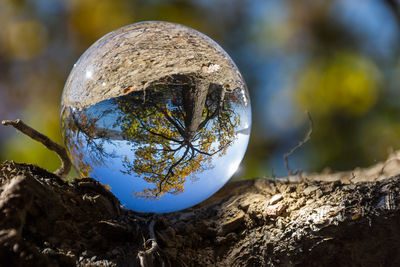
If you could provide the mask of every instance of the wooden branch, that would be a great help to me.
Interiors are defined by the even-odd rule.
[[[27,125],[22,121],[22,120],[18,119],[13,121],[11,120],[3,120],[1,125],[8,126],[12,126],[26,135],[39,142],[49,149],[57,153],[61,161],[61,165],[54,173],[60,177],[65,178],[68,174],[70,170],[72,165],[67,153],[66,149],[60,145],[54,142],[46,136]]]
[[[400,266],[400,175],[400,161],[389,160],[366,169],[359,169],[343,173],[319,174],[304,174],[308,179],[287,178],[269,179],[258,179],[229,183],[211,198],[192,208],[177,212],[159,215],[135,213],[117,206],[118,200],[98,182],[90,178],[75,180],[71,186],[63,182],[52,174],[36,166],[9,162],[0,165],[0,220],[0,262],[6,266],[215,266]],[[141,236],[148,236],[144,250]],[[385,173],[380,172],[385,164]]]

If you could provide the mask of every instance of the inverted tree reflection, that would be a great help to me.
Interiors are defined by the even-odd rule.
[[[158,199],[166,193],[178,194],[184,191],[184,183],[189,179],[196,181],[199,173],[212,167],[213,159],[225,154],[227,150],[236,138],[237,128],[240,124],[240,117],[235,108],[235,102],[240,101],[238,90],[228,91],[218,84],[202,84],[196,77],[189,75],[172,75],[153,83],[144,90],[134,90],[127,94],[107,101],[109,108],[98,113],[91,111],[104,102],[80,111],[80,116],[71,116],[74,127],[68,129],[75,129],[75,135],[85,139],[83,143],[88,147],[88,151],[95,157],[91,164],[102,164],[103,159],[113,155],[107,155],[104,149],[103,142],[109,142],[113,140],[124,140],[128,142],[135,157],[130,158],[126,156],[122,161],[122,167],[120,171],[137,179],[142,179],[154,185],[139,192],[133,192],[133,196],[148,199]],[[108,127],[104,127],[104,117],[113,112],[113,124]],[[70,153],[76,153],[82,150],[76,149],[70,144]],[[89,163],[83,161],[76,164],[88,169],[84,164]],[[80,146],[79,142],[74,146]],[[85,117],[97,116],[92,118]]]
[[[204,86],[197,84],[193,77],[180,75],[166,77],[150,86],[144,91],[134,92],[127,97],[120,97],[116,101],[124,116],[120,117],[117,123],[121,126],[125,139],[134,143],[135,160],[123,162],[127,173],[135,173],[142,176],[148,183],[153,183],[156,187],[133,193],[143,198],[156,198],[168,192],[176,194],[184,190],[183,186],[187,178],[196,179],[196,174],[210,167],[213,156],[219,153],[223,155],[236,137],[235,128],[240,122],[239,116],[235,113],[232,103],[225,96],[225,90],[220,85],[212,84]]]

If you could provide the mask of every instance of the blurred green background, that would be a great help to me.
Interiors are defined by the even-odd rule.
[[[281,156],[303,138],[308,124],[305,110],[309,111],[314,121],[314,131],[311,141],[290,157],[291,166],[308,172],[319,171],[327,167],[336,170],[345,170],[359,166],[367,166],[385,158],[391,150],[400,148],[400,44],[400,2],[396,0],[325,0],[321,1],[257,0],[184,0],[169,1],[147,0],[0,0],[0,119],[11,119],[20,118],[30,125],[61,143],[59,124],[59,106],[62,89],[73,64],[92,43],[105,34],[124,25],[146,20],[163,20],[185,24],[206,34],[218,42],[229,53],[240,69],[247,83],[252,100],[253,124],[251,139],[245,158],[236,176],[245,178],[261,176],[287,175]],[[39,144],[8,127],[0,127],[0,160],[11,160],[34,163],[52,170],[59,166],[58,158]]]

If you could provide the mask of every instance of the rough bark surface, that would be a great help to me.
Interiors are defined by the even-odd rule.
[[[53,174],[33,165],[6,162],[0,165],[0,265],[7,266],[199,266],[400,266],[400,176],[396,175],[400,169],[398,160],[392,158],[384,165],[380,164],[368,169],[345,173],[312,175],[299,179],[292,177],[284,179],[257,179],[229,183],[210,199],[195,207],[179,212],[157,215],[136,213],[120,208],[118,200],[99,183],[90,178],[80,179],[68,184]]]

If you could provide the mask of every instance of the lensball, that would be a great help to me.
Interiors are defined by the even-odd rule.
[[[64,87],[61,104],[61,124],[63,139],[72,162],[81,177],[91,177],[103,184],[117,197],[125,208],[140,212],[170,212],[188,208],[208,198],[225,184],[238,168],[247,147],[251,125],[251,110],[248,92],[241,74],[226,52],[212,39],[193,29],[179,24],[164,22],[142,22],[120,28],[106,35],[94,43],[75,64]]]

